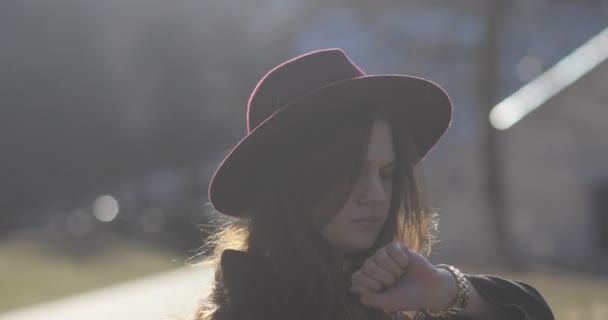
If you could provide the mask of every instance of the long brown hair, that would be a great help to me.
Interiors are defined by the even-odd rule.
[[[364,260],[379,248],[391,242],[399,242],[426,256],[430,255],[436,232],[436,217],[424,195],[421,167],[413,165],[419,160],[406,124],[379,108],[374,111],[352,109],[345,117],[343,113],[336,113],[311,122],[301,121],[303,128],[294,128],[288,139],[275,146],[280,152],[269,154],[262,160],[265,167],[257,172],[255,202],[251,204],[248,218],[232,219],[209,238],[203,250],[213,250],[209,259],[216,268],[215,279],[211,294],[205,299],[195,314],[195,320],[214,320],[215,310],[228,302],[219,261],[223,250],[230,248],[268,256],[272,263],[274,273],[283,291],[280,295],[295,314],[307,314],[312,319],[389,319],[397,315],[361,305],[356,297],[348,292],[350,275],[362,266]],[[393,178],[393,189],[388,219],[371,248],[348,256],[342,262],[335,259],[334,252],[322,238],[319,231],[343,205],[358,178],[367,150],[374,118],[382,118],[388,122],[392,130],[396,160],[396,172]]]

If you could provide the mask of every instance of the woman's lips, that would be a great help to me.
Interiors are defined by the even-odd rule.
[[[367,231],[370,230],[376,230],[381,227],[382,222],[380,219],[374,218],[363,218],[361,219],[357,219],[353,220],[353,222],[357,227],[358,229]]]

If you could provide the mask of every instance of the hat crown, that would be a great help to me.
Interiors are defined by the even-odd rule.
[[[311,92],[332,83],[364,76],[366,74],[356,66],[341,49],[326,49],[305,54],[287,61],[270,70],[258,83],[249,98],[247,110],[247,132],[250,132],[278,110]]]

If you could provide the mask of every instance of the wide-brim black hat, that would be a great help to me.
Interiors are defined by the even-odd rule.
[[[217,169],[209,184],[209,199],[214,209],[225,215],[243,216],[252,204],[254,193],[254,177],[268,156],[281,151],[279,142],[287,140],[293,131],[314,130],[316,121],[341,112],[345,117],[356,108],[365,108],[371,111],[375,108],[390,108],[391,117],[400,117],[405,121],[419,157],[416,164],[423,158],[449,127],[452,117],[452,105],[446,92],[433,82],[418,77],[388,74],[382,75],[366,75],[351,61],[341,49],[328,49],[308,53],[284,62],[267,73],[259,82],[250,96],[247,109],[247,134],[230,152]]]

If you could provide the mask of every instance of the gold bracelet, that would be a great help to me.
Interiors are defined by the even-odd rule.
[[[457,282],[457,296],[453,303],[452,302],[449,306],[442,310],[438,310],[423,309],[422,312],[427,315],[434,317],[444,318],[448,319],[452,316],[457,314],[463,311],[466,307],[468,303],[469,297],[469,287],[467,279],[461,271],[453,266],[444,264],[440,264],[435,267],[446,269],[456,278]]]

